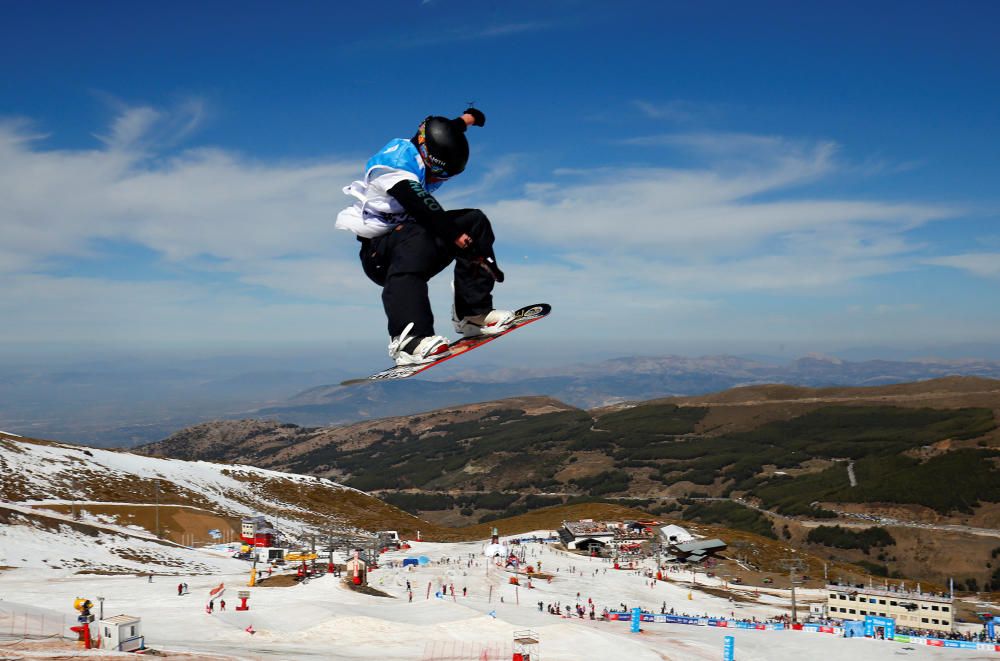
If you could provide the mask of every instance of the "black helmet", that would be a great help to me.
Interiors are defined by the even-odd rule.
[[[469,156],[469,145],[465,135],[467,124],[462,118],[450,119],[438,116],[428,116],[420,125],[414,141],[423,159],[428,172],[436,179],[446,179],[462,172],[466,167]]]

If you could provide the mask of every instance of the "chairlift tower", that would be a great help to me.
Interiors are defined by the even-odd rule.
[[[796,572],[801,573],[805,566],[804,560],[798,558],[786,558],[781,561],[783,566],[789,571],[791,594],[792,622],[797,623],[797,609],[795,589],[797,584],[802,584],[802,581],[797,581]]]
[[[514,661],[539,661],[540,657],[538,652],[539,644],[539,637],[537,633],[532,630],[520,630],[513,633],[513,653],[512,657]]]

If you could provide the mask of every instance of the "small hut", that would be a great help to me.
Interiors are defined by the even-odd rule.
[[[123,652],[130,652],[144,648],[144,637],[141,631],[141,619],[136,617],[122,614],[99,620],[99,628],[101,635],[101,648]]]
[[[356,585],[367,585],[367,570],[365,561],[356,556],[346,561],[346,576]]]

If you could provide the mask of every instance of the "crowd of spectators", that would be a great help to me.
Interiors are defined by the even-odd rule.
[[[957,632],[943,633],[940,631],[917,629],[897,626],[895,630],[896,634],[902,635],[950,640],[958,640],[972,642],[1000,643],[1000,635],[996,635],[992,638],[988,637],[985,628],[978,632]]]

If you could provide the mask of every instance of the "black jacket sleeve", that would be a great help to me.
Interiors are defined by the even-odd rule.
[[[389,188],[388,193],[402,205],[406,212],[435,235],[451,243],[463,233],[451,220],[437,201],[418,181],[410,180],[404,180]]]

